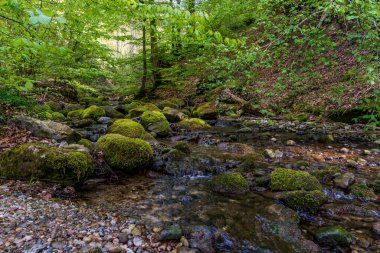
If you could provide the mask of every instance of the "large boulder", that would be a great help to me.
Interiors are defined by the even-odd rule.
[[[233,173],[226,173],[218,175],[213,176],[210,183],[211,188],[214,192],[230,194],[242,194],[246,193],[249,189],[248,183],[246,179],[243,177],[241,173],[235,172]]]
[[[107,164],[113,169],[122,171],[127,173],[131,173],[136,172],[143,169],[148,166],[152,163],[153,156],[153,152],[152,148],[146,141],[139,139],[126,137],[119,134],[106,134],[100,138],[97,142],[95,146],[97,150],[105,152],[105,156]]]
[[[141,120],[143,125],[147,130],[156,134],[159,136],[163,137],[167,136],[171,133],[171,129],[170,125],[165,116],[161,112],[157,111],[146,111],[141,115]]]
[[[217,119],[218,115],[218,109],[216,104],[211,102],[201,104],[199,107],[198,106],[194,113],[196,116],[202,119],[211,120]]]
[[[293,170],[291,169],[278,168],[271,173],[271,179],[270,186],[272,190],[277,191],[287,191],[302,190],[309,191],[318,190],[322,190],[322,187],[317,178],[313,176],[306,172]]]
[[[1,176],[9,179],[40,180],[59,183],[66,185],[71,185],[83,182],[85,178],[93,173],[93,164],[92,159],[88,152],[88,150],[83,147],[82,149],[73,149],[52,147],[41,144],[24,144],[3,152],[0,156],[0,174]]]
[[[81,136],[71,128],[64,124],[48,120],[46,121],[39,120],[31,117],[25,116],[17,116],[14,120],[17,125],[30,131],[36,137],[53,139],[59,141],[75,142],[80,140]]]
[[[207,129],[212,127],[203,120],[198,118],[192,118],[190,119],[185,119],[178,123],[178,124],[180,127],[190,131],[194,131],[198,130]]]
[[[112,134],[118,134],[122,135],[126,137],[134,138],[138,138],[147,140],[154,139],[149,133],[147,133],[142,125],[132,120],[128,119],[120,119],[118,120],[117,120],[108,128],[107,133]]]

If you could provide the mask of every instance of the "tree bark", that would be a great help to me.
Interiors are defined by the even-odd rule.
[[[161,76],[159,72],[159,66],[160,68],[158,50],[157,41],[156,28],[157,24],[156,23],[156,19],[152,19],[150,23],[150,37],[151,57],[152,68],[153,84],[153,90],[157,88],[161,83]]]
[[[143,73],[141,86],[139,92],[139,97],[144,97],[146,93],[146,89],[147,73],[147,58],[146,39],[146,27],[144,23],[142,30],[142,34],[143,58]]]

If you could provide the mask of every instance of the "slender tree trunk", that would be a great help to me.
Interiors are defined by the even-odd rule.
[[[153,84],[153,90],[157,88],[161,83],[161,77],[159,71],[159,67],[160,67],[159,63],[159,59],[157,41],[156,28],[157,24],[156,23],[156,19],[152,19],[150,23],[150,37],[151,57],[152,68]]]
[[[146,39],[146,27],[144,23],[144,25],[142,29],[142,33],[143,55],[143,73],[141,86],[139,92],[139,97],[144,97],[146,93],[146,89],[147,73],[147,58]]]

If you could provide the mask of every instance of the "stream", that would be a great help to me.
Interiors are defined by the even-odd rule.
[[[139,175],[127,176],[118,176],[117,180],[104,180],[91,184],[91,180],[78,193],[76,202],[117,215],[122,218],[143,222],[154,227],[164,227],[174,224],[180,224],[188,238],[198,245],[203,252],[316,252],[320,249],[314,237],[314,233],[318,228],[333,225],[340,225],[353,234],[355,243],[350,248],[321,248],[326,252],[373,252],[380,252],[379,236],[372,232],[372,225],[380,219],[379,198],[375,199],[361,198],[335,186],[330,182],[323,183],[323,192],[328,196],[328,202],[315,214],[296,212],[282,204],[276,192],[272,192],[266,184],[257,185],[254,180],[259,176],[265,179],[277,166],[311,172],[326,168],[342,168],[342,173],[353,172],[356,182],[373,183],[380,170],[380,151],[375,143],[356,139],[356,134],[346,135],[329,144],[318,141],[320,133],[313,128],[305,127],[301,124],[291,129],[284,127],[274,127],[270,123],[259,127],[248,122],[219,121],[213,122],[213,128],[208,131],[193,133],[179,132],[154,144],[156,155],[153,168]],[[273,151],[273,156],[268,155],[256,168],[254,172],[244,174],[250,184],[250,191],[243,196],[223,195],[210,191],[207,185],[212,175],[237,169],[244,156],[252,152],[267,153]],[[190,145],[191,153],[183,157],[170,157],[161,151],[176,145],[177,141],[187,141]],[[106,125],[97,125],[90,128],[80,129],[83,135],[95,140],[106,131]],[[364,159],[365,163],[355,166],[347,166],[348,160],[363,161],[357,159]],[[192,238],[201,231],[203,238]],[[341,133],[350,133],[349,129],[342,129]]]

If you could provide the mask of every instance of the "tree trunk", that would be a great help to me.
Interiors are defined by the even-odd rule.
[[[144,25],[142,29],[142,33],[143,55],[143,73],[141,86],[139,92],[139,97],[144,97],[146,93],[146,89],[147,73],[147,59],[146,40],[146,27],[144,23]]]
[[[161,76],[159,72],[159,66],[160,68],[157,43],[156,30],[156,19],[152,19],[150,23],[150,37],[151,57],[152,68],[153,84],[153,90],[157,88],[161,83]]]

